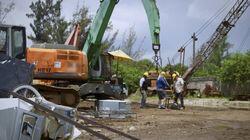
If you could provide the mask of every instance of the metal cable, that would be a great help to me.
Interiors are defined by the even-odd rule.
[[[231,5],[232,1],[228,0],[221,8],[217,10],[217,12],[206,21],[199,29],[195,32],[198,37],[212,22],[219,16]],[[192,38],[190,38],[181,46],[185,48],[184,49],[192,42]],[[178,55],[178,51],[177,53],[173,55],[172,60],[173,61],[175,60]]]
[[[245,45],[248,40],[247,39],[249,38],[250,34],[250,27],[249,27],[247,32],[242,40],[240,45],[238,49],[238,51],[242,51],[243,49],[246,45]]]
[[[219,16],[231,5],[230,0],[229,0],[218,10],[217,11],[217,12],[206,21],[199,29],[195,32],[197,36],[201,34],[215,19]]]

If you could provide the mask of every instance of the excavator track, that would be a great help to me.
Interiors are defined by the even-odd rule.
[[[77,88],[68,86],[69,87],[60,87],[48,85],[36,84],[32,85],[33,86],[34,86],[45,99],[54,103],[58,104],[72,107],[76,107],[79,103],[80,101],[80,97],[78,93],[78,89]]]

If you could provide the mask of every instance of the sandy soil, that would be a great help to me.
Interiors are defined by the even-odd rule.
[[[151,105],[144,109],[140,109],[138,103],[132,103],[132,111],[137,114],[132,118],[120,120],[102,119],[93,119],[100,123],[122,131],[134,136],[140,139],[147,140],[166,140],[164,139],[184,140],[231,140],[235,139],[240,140],[250,140],[250,111],[246,110],[215,109],[208,108],[188,107],[184,110],[179,110],[157,109],[157,105]],[[112,139],[127,139],[125,138],[102,129],[93,127],[93,129],[107,136]],[[91,136],[87,133],[85,133],[78,139],[98,139]]]

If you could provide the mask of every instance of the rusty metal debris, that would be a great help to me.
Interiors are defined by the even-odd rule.
[[[34,106],[34,108],[41,112],[43,112],[50,116],[54,117],[60,120],[62,120],[70,124],[75,126],[80,129],[82,129],[92,134],[97,137],[106,140],[107,140],[111,139],[106,136],[91,129],[87,126],[85,126],[77,122],[71,118],[68,117],[58,113],[52,110],[51,109],[44,106],[20,95],[14,92],[9,92],[4,90],[0,90],[0,92],[5,93],[7,93],[12,96],[22,100]],[[90,124],[96,125],[113,132],[125,137],[132,140],[138,140],[138,138],[132,136],[124,133],[122,132],[98,123],[84,117],[78,115],[79,118],[84,120],[85,121]]]

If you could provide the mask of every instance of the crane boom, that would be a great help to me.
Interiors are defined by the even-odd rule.
[[[101,52],[100,51],[101,42],[105,31],[109,22],[111,16],[115,6],[119,1],[120,0],[100,0],[100,5],[95,17],[91,25],[86,41],[83,48],[83,52],[85,52],[87,56],[89,65],[92,69],[96,63]]]
[[[226,16],[223,20],[219,25],[216,30],[212,35],[208,41],[204,44],[202,46],[200,53],[196,55],[195,61],[191,67],[183,74],[183,79],[186,81],[188,81],[193,74],[193,73],[197,71],[206,60],[210,58],[211,55],[215,49],[216,45],[215,44],[224,38],[228,33],[235,25],[238,20],[246,10],[248,8],[249,4],[248,0],[237,0]]]
[[[142,0],[143,5],[147,15],[150,30],[152,42],[152,47],[155,53],[154,60],[154,61],[156,65],[156,69],[158,72],[158,68],[160,64],[159,62],[160,58],[159,54],[160,46],[160,18],[159,11],[156,5],[156,1],[154,0]]]
[[[155,45],[160,45],[160,40],[159,36],[160,32],[160,23],[159,18],[160,20],[159,12],[158,8],[157,8],[155,0],[142,0],[142,2],[144,6],[144,8],[147,14],[149,26],[150,26],[150,31],[152,40],[152,44]]]

